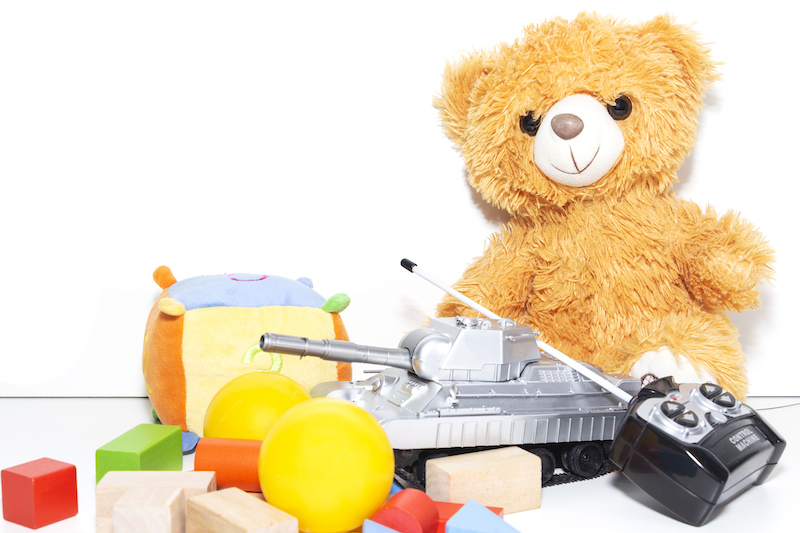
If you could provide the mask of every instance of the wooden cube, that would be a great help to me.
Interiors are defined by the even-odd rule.
[[[135,487],[129,489],[114,505],[112,511],[113,533],[183,533],[185,529],[185,496],[183,488],[173,487]]]
[[[113,529],[113,507],[131,488],[146,488],[152,490],[156,488],[182,489],[186,498],[216,490],[216,478],[214,472],[174,471],[113,471],[107,473],[97,485],[95,490],[97,533],[111,533]]]
[[[187,502],[187,533],[299,533],[299,524],[296,518],[237,488],[230,488],[189,498]]]
[[[0,472],[0,481],[2,485],[2,497],[3,515],[5,520],[30,528],[35,529],[75,516],[78,512],[76,466],[47,458],[42,458],[5,469]]]
[[[108,471],[180,471],[183,466],[183,458],[180,427],[155,424],[140,424],[132,429],[103,446],[96,451],[96,481],[99,482]]]
[[[483,505],[503,508],[508,513],[538,508],[541,504],[541,461],[539,457],[517,447],[504,448],[431,459],[426,464],[426,492],[433,500],[446,502],[465,503],[473,498]]]

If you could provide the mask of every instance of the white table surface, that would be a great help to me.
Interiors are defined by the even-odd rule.
[[[95,468],[94,455],[96,449],[138,424],[152,422],[149,400],[140,398],[0,398],[0,470],[46,456],[77,466],[79,509],[77,516],[37,530],[43,533],[91,532],[95,530]],[[506,515],[506,521],[523,533],[538,532],[566,532],[645,531],[649,533],[690,531],[698,529],[672,518],[656,503],[617,472],[597,479],[543,489],[541,509]],[[800,490],[797,483],[800,478],[800,398],[750,398],[747,403],[760,411],[762,416],[772,424],[788,443],[786,451],[767,482],[746,492],[721,510],[701,529],[705,533],[719,532],[760,531],[779,532],[800,530]],[[0,532],[15,533],[32,530],[0,519]],[[193,455],[184,456],[184,470],[193,470]]]

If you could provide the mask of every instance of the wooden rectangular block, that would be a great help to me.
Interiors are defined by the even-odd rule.
[[[426,492],[433,500],[446,502],[463,503],[473,499],[485,506],[499,507],[510,513],[541,507],[541,461],[539,457],[516,446],[432,459],[426,463]]]
[[[113,533],[185,533],[185,497],[183,488],[173,487],[132,487],[114,505],[112,511]]]
[[[159,470],[168,471],[181,471],[183,464],[183,458],[180,427],[155,424],[140,424],[96,450],[96,481],[99,482],[108,471],[155,471]]]
[[[129,489],[138,487],[153,488],[182,488],[186,498],[217,490],[215,472],[137,471],[113,471],[107,473],[97,485],[95,490],[97,533],[111,533],[113,529],[113,508],[115,504]]]
[[[192,497],[187,500],[187,533],[299,533],[299,524],[296,518],[237,488],[230,488]]]

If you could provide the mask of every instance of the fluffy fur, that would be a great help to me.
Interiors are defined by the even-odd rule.
[[[732,211],[723,215],[676,197],[672,191],[680,164],[693,147],[702,96],[710,83],[718,77],[708,50],[693,30],[664,15],[640,24],[628,24],[586,12],[571,21],[556,19],[526,28],[520,40],[466,56],[445,69],[441,96],[435,100],[446,132],[464,156],[470,183],[491,204],[510,212],[512,219],[489,242],[484,255],[470,266],[454,287],[494,311],[540,330],[544,339],[568,354],[601,367],[606,373],[628,373],[646,351],[689,363],[699,376],[708,375],[742,399],[747,391],[745,359],[727,311],[758,307],[757,286],[772,275],[773,251],[755,228]],[[534,157],[534,146],[543,131],[531,136],[520,129],[520,117],[544,118],[555,104],[575,94],[589,95],[604,105],[613,105],[622,94],[632,102],[631,116],[616,122],[624,139],[624,148],[610,171],[588,186],[566,186],[546,177]],[[438,316],[475,315],[449,296],[437,307]]]

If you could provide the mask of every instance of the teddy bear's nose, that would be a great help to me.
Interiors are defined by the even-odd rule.
[[[572,114],[564,113],[566,114],[559,114],[552,119],[551,124],[553,131],[561,138],[565,140],[569,140],[579,135],[583,129],[584,125],[583,121],[578,117]]]

